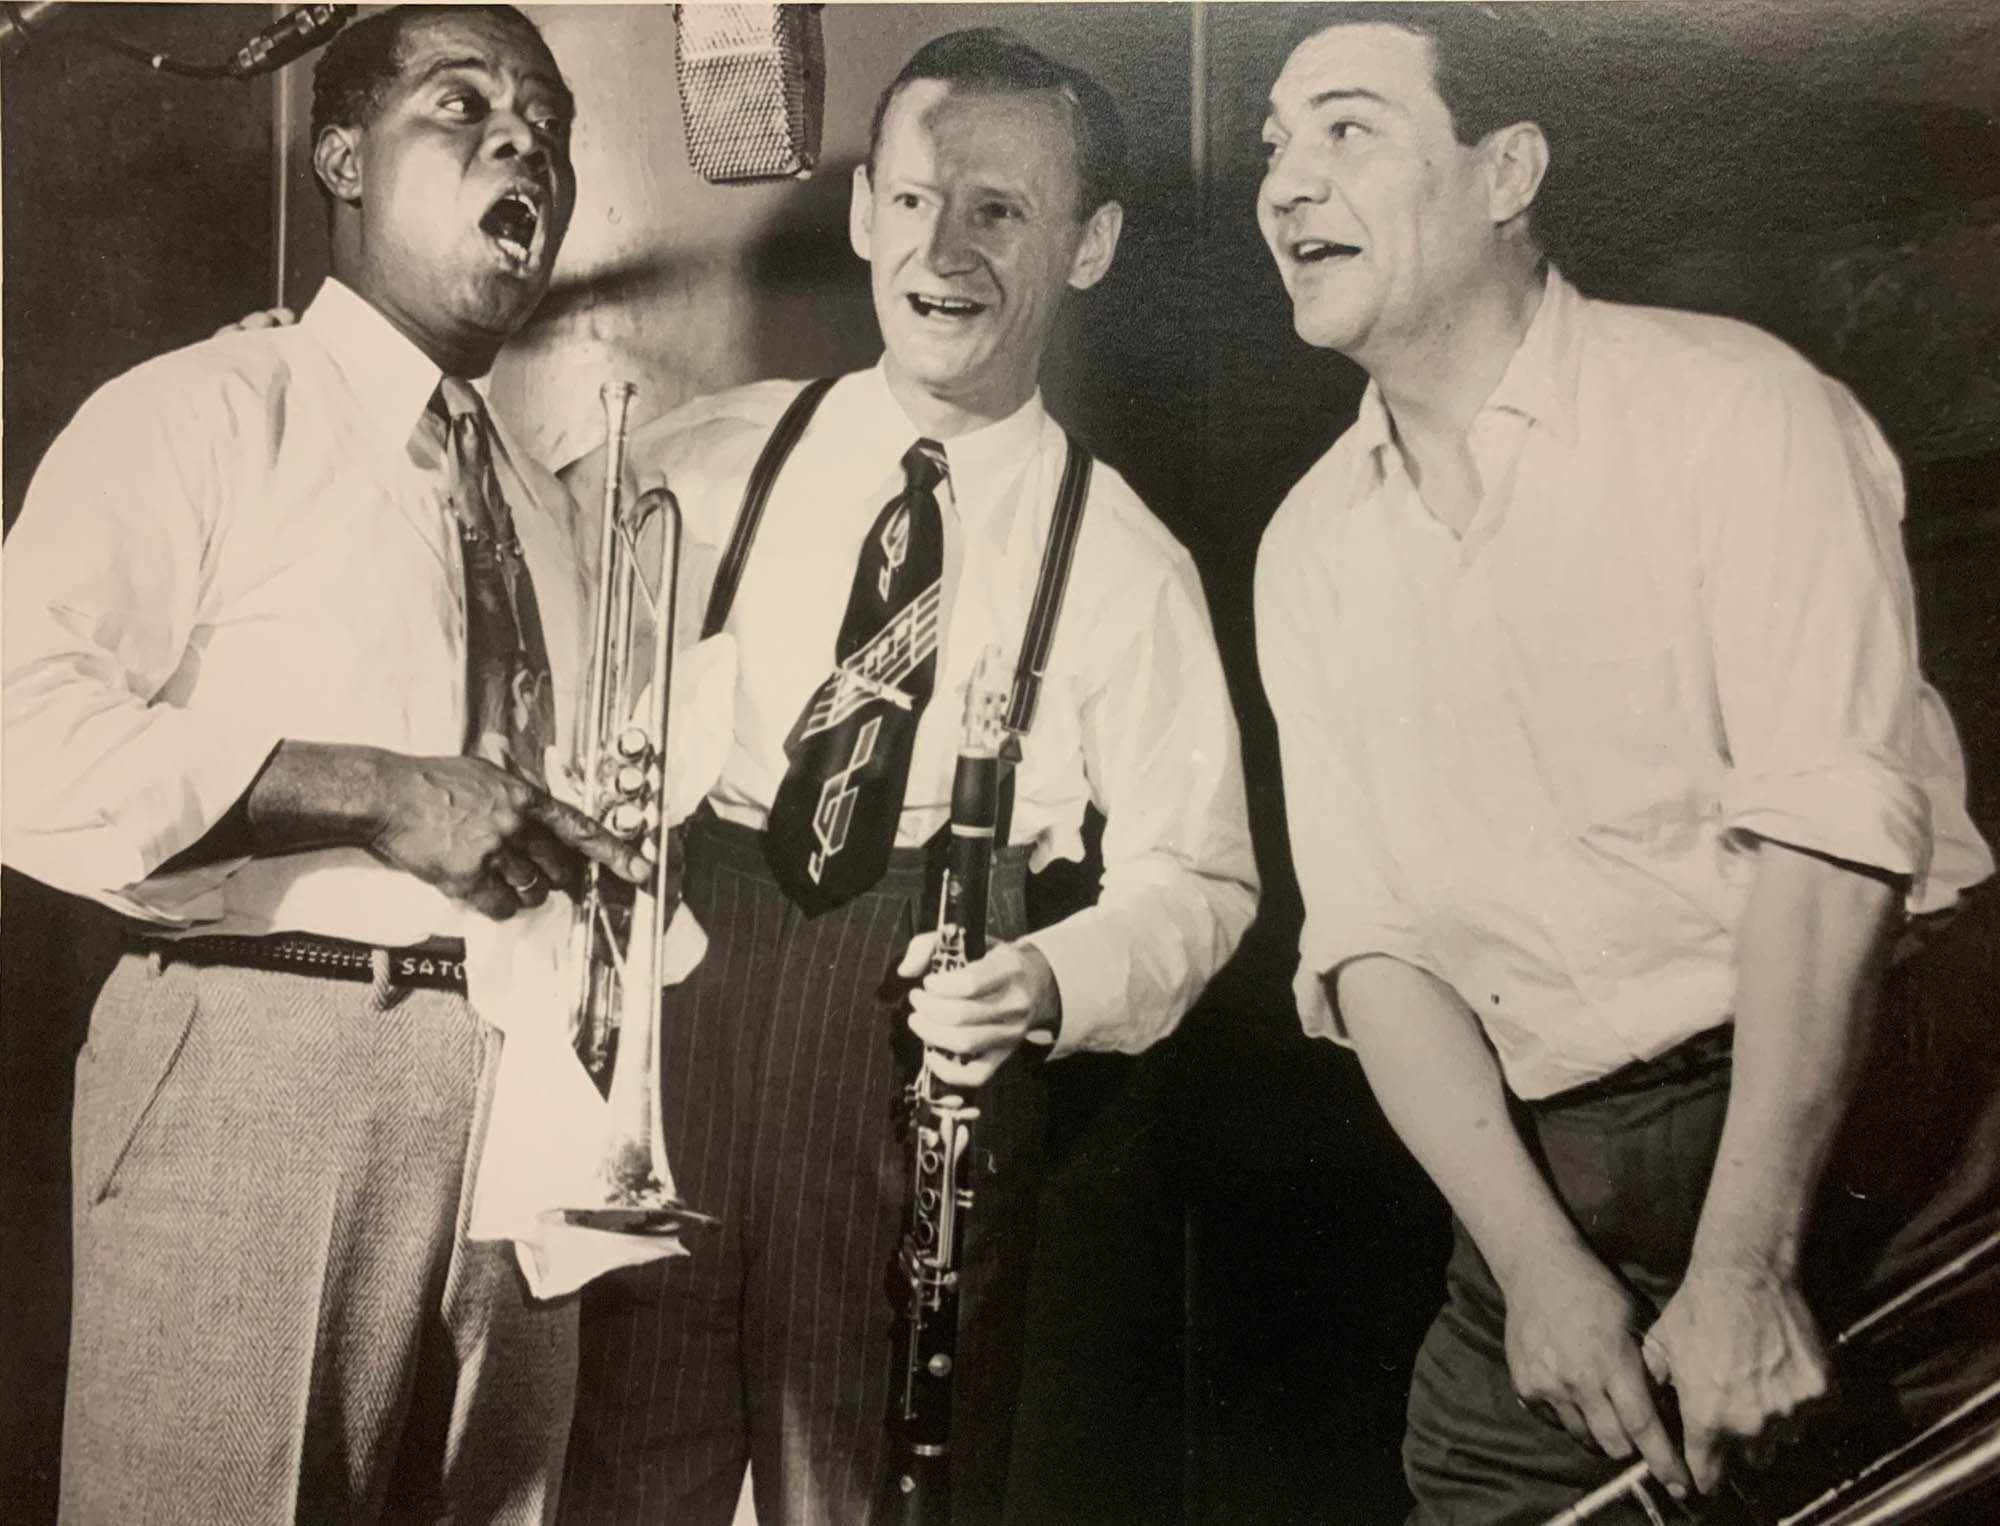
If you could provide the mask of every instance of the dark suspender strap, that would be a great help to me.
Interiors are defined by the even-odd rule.
[[[1018,759],[1018,738],[1032,727],[1074,556],[1093,465],[1090,454],[1066,433],[1067,455],[1013,681],[1007,720],[1009,738],[1003,763]],[[703,625],[704,638],[719,633],[727,618],[766,504],[779,472],[835,378],[820,378],[806,385],[785,411],[753,468],[730,542],[717,573]],[[1006,819],[1011,816],[1012,769],[1002,765],[1002,819],[995,845],[1006,843]]]
[[[827,377],[809,382],[797,395],[781,417],[752,470],[732,536],[719,567],[704,618],[703,638],[719,633],[727,619],[770,494],[780,470],[802,436],[815,410],[838,378]]]
[[[1074,556],[1093,465],[1089,452],[1067,433],[1067,455],[1036,588],[1022,640],[1007,719],[1007,730],[1016,739],[1032,727]]]

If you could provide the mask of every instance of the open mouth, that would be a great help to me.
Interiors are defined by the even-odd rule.
[[[918,316],[926,318],[941,317],[957,319],[970,318],[986,310],[986,304],[962,297],[909,293],[908,301]]]
[[[530,257],[540,217],[539,209],[527,191],[510,189],[491,205],[479,221],[480,229],[516,264],[525,265]]]
[[[1307,238],[1294,241],[1290,246],[1291,257],[1299,263],[1306,264],[1354,256],[1361,252],[1357,246],[1327,240]]]

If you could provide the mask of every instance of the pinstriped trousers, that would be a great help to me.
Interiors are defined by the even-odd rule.
[[[477,1137],[495,1045],[459,995],[419,990],[378,1002],[367,985],[296,975],[169,963],[135,953],[124,958],[100,995],[78,1063],[74,1133],[75,1296],[62,1471],[61,1519],[76,1526],[297,1522],[542,1522],[553,1509],[575,1370],[574,1306],[530,1304],[507,1246],[465,1242],[470,1140]]]
[[[668,1154],[681,1196],[725,1222],[690,1241],[691,1256],[602,1278],[584,1291],[579,1390],[561,1506],[563,1522],[729,1526],[749,1461],[760,1526],[860,1526],[877,1516],[894,1351],[890,1272],[900,1238],[908,1177],[907,1147],[896,1132],[897,1102],[920,1057],[893,972],[913,932],[934,922],[921,851],[899,850],[875,889],[817,918],[805,918],[771,879],[757,834],[703,815],[690,826],[685,897],[711,938],[707,959],[669,998],[661,1046]],[[1020,1364],[1020,1339],[1047,1109],[1036,1057],[1018,1053],[979,1094],[978,1146],[994,1155],[978,1177],[963,1274],[953,1441],[955,1519],[998,1520]],[[990,925],[995,938],[1017,935],[1024,923],[1025,853],[1011,851],[994,876]]]

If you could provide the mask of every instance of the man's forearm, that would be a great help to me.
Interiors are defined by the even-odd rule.
[[[1792,1279],[1811,1204],[1871,1035],[1875,1000],[1899,900],[1895,884],[1867,872],[1773,842],[1763,842],[1738,941],[1738,978],[1731,1092],[1721,1143],[1692,1252],[1697,1265],[1747,1267]]]
[[[1400,1136],[1444,1194],[1484,1255],[1505,1301],[1504,1347],[1509,1378],[1524,1404],[1544,1405],[1569,1434],[1616,1459],[1638,1450],[1670,1489],[1684,1493],[1691,1483],[1648,1391],[1645,1366],[1633,1332],[1636,1309],[1631,1292],[1593,1253],[1542,1176],[1508,1114],[1501,1072],[1472,1011],[1450,988],[1411,965],[1380,955],[1354,960],[1338,971],[1338,1004],[1376,1096]]]
[[[278,854],[334,846],[366,846],[384,819],[384,801],[391,784],[391,755],[372,747],[281,740],[244,794],[202,838],[161,866],[169,871],[246,856]]]
[[[1471,1011],[1452,989],[1415,967],[1385,956],[1369,956],[1345,964],[1337,974],[1337,1003],[1378,1102],[1397,1132],[1473,1236],[1504,1288],[1550,1254],[1588,1251],[1529,1156],[1508,1115],[1500,1069]]]
[[[240,800],[176,866],[329,847],[356,847],[494,918],[506,917],[520,906],[538,906],[553,887],[575,892],[588,859],[637,884],[651,872],[639,847],[612,835],[594,820],[485,760],[467,756],[415,757],[373,747],[284,741],[277,746]]]

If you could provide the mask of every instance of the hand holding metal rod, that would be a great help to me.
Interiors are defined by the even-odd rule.
[[[1961,1424],[2000,1398],[2000,1384],[1989,1386],[1911,1440],[1830,1490],[1779,1526],[1833,1526],[1836,1519],[1844,1526],[1882,1526],[1911,1517],[1904,1515],[1870,1514],[1866,1516],[1830,1517],[1813,1514],[1854,1497],[1864,1482],[1874,1483],[1896,1463],[1924,1449],[1925,1444]],[[2000,1252],[2000,1231],[1996,1231],[1855,1320],[1838,1334],[1831,1345],[1835,1354],[1896,1320],[1945,1285],[1972,1272]],[[1642,1508],[1654,1523],[1666,1521],[1651,1493],[1651,1476],[1644,1461],[1637,1461],[1557,1515],[1546,1519],[1540,1526],[1582,1526],[1615,1505],[1629,1500]],[[1989,1438],[1982,1449],[1975,1449],[1971,1459],[1986,1467],[2000,1467],[2000,1440]],[[1971,1463],[1960,1457],[1961,1469]]]

